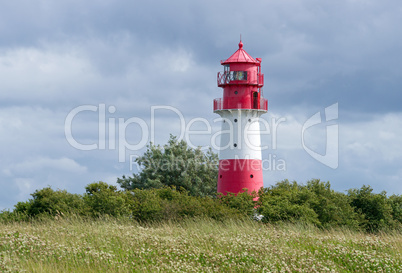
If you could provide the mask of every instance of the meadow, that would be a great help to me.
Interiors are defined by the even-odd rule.
[[[28,222],[20,222],[0,223],[0,272],[7,272],[402,272],[402,235],[399,231],[372,233],[354,231],[347,228],[331,229],[320,229],[311,225],[293,224],[269,224],[248,220],[232,220],[218,221],[210,219],[193,218],[180,221],[170,221],[141,224],[131,219],[120,219],[105,217],[96,220],[77,217],[65,217],[53,219],[39,219]]]

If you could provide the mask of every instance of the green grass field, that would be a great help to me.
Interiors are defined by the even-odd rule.
[[[179,223],[165,223],[142,225],[133,222],[110,219],[93,221],[60,219],[39,221],[30,223],[0,224],[0,272],[7,272],[228,272],[402,272],[402,234],[395,232],[375,235],[344,230],[323,231],[315,228],[299,225],[272,226],[250,221],[230,221],[222,223],[209,220],[189,220]]]

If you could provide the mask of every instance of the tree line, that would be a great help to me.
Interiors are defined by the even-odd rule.
[[[330,183],[314,179],[304,184],[283,180],[271,186],[252,193],[245,191],[236,195],[232,193],[225,195],[216,193],[216,178],[218,174],[218,156],[210,150],[205,153],[199,149],[189,148],[185,141],[179,141],[172,135],[167,144],[162,147],[151,143],[144,155],[136,159],[140,171],[131,177],[123,177],[116,180],[122,189],[104,182],[98,182],[87,185],[84,194],[73,194],[63,190],[53,190],[50,186],[31,193],[32,198],[27,201],[17,203],[12,211],[7,210],[0,212],[0,221],[6,222],[15,221],[28,221],[39,218],[48,217],[54,218],[75,216],[94,218],[105,216],[121,217],[140,222],[159,221],[179,221],[184,218],[203,217],[217,220],[254,218],[265,223],[292,222],[300,222],[314,225],[323,228],[347,227],[351,229],[373,232],[391,229],[400,229],[402,225],[402,196],[398,195],[387,196],[386,192],[377,193],[369,186],[349,190],[345,193],[337,192],[332,189]]]
[[[387,196],[385,192],[375,194],[370,186],[363,186],[358,189],[351,189],[346,193],[337,192],[330,188],[330,183],[314,179],[304,185],[284,180],[270,187],[261,189],[258,193],[249,193],[245,191],[237,195],[230,193],[226,195],[218,194],[214,197],[208,196],[193,196],[183,188],[168,187],[145,189],[118,190],[117,187],[103,182],[98,182],[87,185],[84,194],[73,194],[63,190],[54,190],[49,187],[38,190],[31,194],[32,198],[25,202],[17,203],[12,211],[4,211],[0,213],[0,221],[6,222],[13,221],[29,221],[36,218],[49,217],[55,218],[73,215],[94,218],[103,216],[122,217],[141,222],[173,220],[180,220],[193,217],[205,217],[217,220],[256,218],[266,223],[291,222],[295,223],[299,222],[311,224],[324,228],[347,227],[356,230],[375,231],[401,228],[402,220],[402,197],[398,195]]]

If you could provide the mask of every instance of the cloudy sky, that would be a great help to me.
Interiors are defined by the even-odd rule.
[[[212,136],[219,128],[218,116],[212,112],[212,100],[222,96],[222,90],[216,86],[216,73],[222,70],[220,60],[227,58],[237,50],[240,34],[246,51],[254,57],[262,57],[262,69],[265,75],[264,95],[269,101],[269,112],[263,116],[270,133],[263,136],[263,143],[271,148],[262,152],[265,160],[264,185],[269,186],[284,178],[304,183],[313,178],[330,181],[333,188],[339,191],[370,185],[378,192],[384,190],[391,194],[402,194],[402,50],[400,28],[402,21],[402,7],[399,1],[340,0],[336,1],[208,1],[77,1],[22,1],[2,1],[0,15],[0,209],[11,208],[19,201],[26,201],[32,192],[49,185],[56,189],[66,189],[70,192],[83,193],[85,185],[100,180],[115,184],[117,178],[138,171],[129,161],[144,152],[143,144],[153,138],[156,143],[164,144],[171,134],[187,136],[193,145],[208,146]],[[185,128],[192,131],[208,129],[205,120],[211,125],[211,133],[202,135],[185,134]]]

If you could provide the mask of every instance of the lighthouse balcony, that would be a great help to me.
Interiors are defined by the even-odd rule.
[[[239,84],[256,85],[260,87],[264,86],[264,75],[260,73],[255,72],[243,71],[221,71],[223,72],[218,72],[217,77],[217,83],[219,87],[224,87],[225,85],[232,84]]]
[[[264,98],[260,97],[259,99],[254,100],[247,104],[242,103],[240,104],[236,104],[236,105],[227,100],[225,100],[222,98],[218,98],[214,99],[214,103],[213,108],[214,106],[214,112],[231,109],[246,109],[262,111],[267,112],[268,108],[268,100]]]

